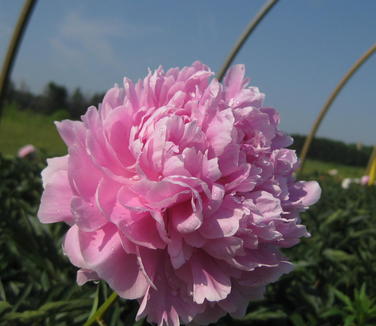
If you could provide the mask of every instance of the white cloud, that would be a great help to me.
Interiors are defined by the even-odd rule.
[[[89,56],[104,62],[114,60],[116,55],[112,46],[111,43],[112,38],[119,37],[119,30],[120,26],[116,26],[116,23],[109,24],[108,22],[102,21],[95,21],[87,19],[74,12],[66,16],[59,28],[57,35],[50,41],[53,48],[69,59],[75,59],[81,61]]]
[[[79,12],[71,12],[66,16],[58,27],[58,31],[56,36],[50,40],[52,47],[61,55],[70,60],[75,60],[82,63],[90,59],[94,59],[104,63],[108,63],[115,64],[119,62],[121,58],[121,53],[116,53],[115,49],[113,45],[117,42],[124,42],[132,38],[145,36],[147,34],[160,32],[160,28],[144,26],[138,26],[117,21],[100,19],[90,19],[81,15]]]

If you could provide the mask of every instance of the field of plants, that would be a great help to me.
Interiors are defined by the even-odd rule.
[[[304,179],[318,179],[323,189],[322,199],[302,217],[312,236],[285,253],[295,264],[295,271],[269,286],[265,300],[250,303],[246,317],[238,321],[225,316],[217,325],[292,325],[296,326],[311,325],[376,325],[376,288],[374,280],[376,265],[376,189],[355,184],[350,185],[349,189],[342,189],[339,175],[331,176],[321,171],[314,171],[313,165],[327,168],[331,165],[314,161]],[[36,217],[41,191],[40,172],[44,165],[42,157],[33,160],[14,158],[0,156],[0,209],[2,216],[0,223],[0,325],[45,325],[55,326],[82,325],[104,300],[111,294],[111,290],[102,282],[88,284],[80,287],[75,284],[75,269],[62,254],[61,243],[66,228],[62,225],[41,225]],[[110,326],[125,325],[146,325],[145,321],[134,322],[137,303],[118,299],[105,315],[102,324]],[[354,168],[353,172],[358,175],[362,170]]]

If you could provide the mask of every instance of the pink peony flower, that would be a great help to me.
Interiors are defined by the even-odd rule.
[[[35,153],[36,152],[36,148],[32,145],[30,144],[24,146],[19,149],[17,157],[24,158],[30,155]]]
[[[292,266],[279,250],[298,244],[299,238],[309,236],[304,225],[300,224],[299,214],[317,201],[320,195],[320,188],[316,182],[295,181],[293,174],[298,165],[295,152],[285,148],[293,141],[278,129],[279,115],[274,109],[262,106],[264,95],[255,87],[247,87],[244,65],[236,65],[228,72],[223,84],[211,78],[213,74],[208,67],[196,61],[192,66],[181,69],[174,68],[164,72],[161,67],[135,84],[125,77],[123,88],[116,86],[108,91],[98,109],[90,107],[80,121],[65,120],[56,124],[60,134],[68,147],[68,155],[49,159],[47,168],[42,172],[44,188],[38,215],[42,223],[64,222],[71,225],[64,242],[64,251],[74,265],[78,267],[77,281],[80,285],[90,280],[103,279],[123,298],[139,300],[140,305],[137,318],[147,316],[148,321],[163,325],[177,325],[190,322],[205,324],[216,320],[227,313],[237,317],[244,316],[249,300],[261,298],[267,284],[276,280],[284,273],[291,271]]]
[[[360,182],[361,185],[368,185],[370,178],[368,175],[365,175],[361,177]]]

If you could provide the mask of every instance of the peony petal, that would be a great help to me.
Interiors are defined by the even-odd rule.
[[[47,179],[45,178],[46,185],[43,193],[41,199],[41,203],[37,215],[39,219],[42,223],[52,223],[59,222],[63,221],[71,225],[73,219],[71,210],[70,205],[73,195],[71,188],[68,181],[67,171],[59,170],[51,176]],[[49,173],[45,172],[45,176]]]
[[[259,300],[263,298],[265,290],[265,286],[253,287],[247,287],[239,285],[237,282],[233,282],[232,286],[232,290],[228,297],[217,304],[225,311],[229,312],[232,317],[238,318],[242,318],[245,314],[250,300]]]
[[[111,220],[118,228],[121,233],[130,241],[137,245],[142,246],[153,249],[157,249],[158,248],[163,249],[166,244],[161,238],[158,231],[157,224],[153,219],[149,212],[139,212],[131,210],[125,207],[118,202],[113,209],[111,216]]]
[[[67,171],[68,169],[68,155],[64,155],[66,156],[51,158],[52,159],[47,159],[47,167],[41,171],[41,173],[43,185],[44,189],[48,183],[50,183],[51,179],[52,179],[54,174],[57,172],[62,171],[60,170]]]
[[[100,230],[93,232],[82,232],[78,230],[75,235],[78,239],[81,253],[86,265],[88,269],[93,270],[102,279],[106,280],[113,289],[121,296],[128,299],[134,299],[143,296],[149,284],[138,267],[136,255],[126,254],[122,247],[120,239],[114,226],[108,225]],[[66,238],[65,247],[67,241]]]
[[[60,122],[55,122],[55,124],[57,128],[60,135],[68,147],[74,145],[84,146],[86,134],[86,130],[83,123],[79,121],[64,120]]]
[[[159,253],[155,257],[155,273],[154,280],[156,289],[150,286],[141,303],[136,318],[138,320],[148,315],[147,321],[156,323],[161,326],[166,325],[172,325],[177,326],[180,324],[179,319],[184,323],[190,323],[195,315],[203,310],[203,306],[194,303],[185,289],[184,285],[181,280],[177,278],[174,272],[168,262],[168,257]]]
[[[108,142],[107,146],[111,146],[112,150],[116,156],[123,166],[130,166],[135,164],[136,160],[132,153],[130,149],[130,134],[132,123],[132,117],[129,111],[125,106],[121,106],[109,112],[109,114],[103,124],[104,129],[107,134]]]
[[[225,237],[229,237],[235,234],[239,227],[239,222],[242,217],[244,213],[242,206],[235,202],[231,196],[226,196],[223,202],[221,207],[209,218],[204,220],[203,224],[199,230],[204,237],[208,239],[212,239]]]
[[[89,201],[95,194],[99,182],[102,177],[99,170],[95,167],[85,151],[76,145],[72,145],[69,149],[68,168],[68,176],[73,190],[76,194],[81,196],[85,199]]]
[[[99,276],[93,271],[86,269],[79,269],[77,272],[77,278],[76,280],[78,285],[81,286],[90,281],[94,281],[99,280]]]
[[[63,250],[64,254],[68,256],[72,264],[76,266],[84,269],[88,269],[85,261],[83,257],[82,256],[80,245],[78,231],[79,233],[79,228],[75,225],[71,226],[65,236],[63,244]]]
[[[233,258],[237,255],[243,255],[243,240],[239,238],[235,237],[228,237],[221,239],[213,239],[206,242],[203,248],[209,255],[218,259],[222,259],[224,260]]]
[[[83,231],[88,232],[94,231],[102,227],[109,222],[107,219],[101,212],[95,204],[91,202],[88,202],[79,197],[73,197],[71,204],[71,209],[74,219],[75,224]]]
[[[231,289],[231,282],[227,275],[223,273],[218,265],[208,256],[202,254],[200,255],[197,254],[192,258],[190,263],[192,271],[193,281],[193,299],[195,303],[202,304],[205,300],[212,301],[216,301],[223,300],[230,293]]]
[[[108,178],[103,177],[99,182],[95,195],[96,204],[101,213],[108,218],[110,217],[113,208],[116,202],[118,193],[122,185]]]
[[[308,182],[305,182],[303,188],[306,193],[306,194],[302,200],[302,205],[306,208],[316,203],[319,199],[321,195],[321,189],[319,185],[316,181],[312,181]]]
[[[202,222],[202,217],[200,213],[194,212],[192,208],[192,204],[188,202],[189,203],[185,203],[178,205],[176,205],[169,210],[169,215],[175,228],[182,233],[188,233],[192,232],[196,230],[201,226]]]
[[[243,85],[243,82],[245,74],[245,66],[241,64],[240,64],[232,66],[229,70],[228,70],[224,79],[225,91],[226,96],[226,100],[228,100],[234,97],[239,92]]]
[[[275,267],[260,267],[246,274],[243,274],[243,279],[239,283],[240,285],[245,286],[250,286],[254,287],[256,286],[260,286],[277,281],[280,277],[283,274],[291,272],[293,269],[293,265],[286,261],[281,261],[279,265]]]
[[[233,113],[231,109],[227,109],[222,111],[218,112],[211,122],[206,132],[206,136],[215,155],[216,156],[221,156],[224,152],[226,147],[231,143],[233,139],[234,119]]]

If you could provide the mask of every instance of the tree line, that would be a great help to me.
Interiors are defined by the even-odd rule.
[[[89,96],[83,93],[80,88],[76,88],[71,92],[64,86],[51,81],[45,87],[41,94],[35,94],[30,91],[27,86],[23,85],[16,87],[12,81],[8,87],[6,99],[8,103],[14,103],[20,110],[30,110],[42,114],[50,115],[51,114],[58,114],[65,118],[78,119],[83,114],[84,114],[89,106],[93,105],[97,106],[103,99],[104,93],[94,93],[93,95]]]
[[[346,165],[366,167],[372,151],[372,146],[368,146],[360,144],[347,144],[341,141],[333,140],[332,139],[316,137],[312,143],[307,157],[321,161],[332,162]],[[295,149],[298,154],[301,152],[306,136],[295,134],[291,136],[294,138],[294,142],[291,148]]]

